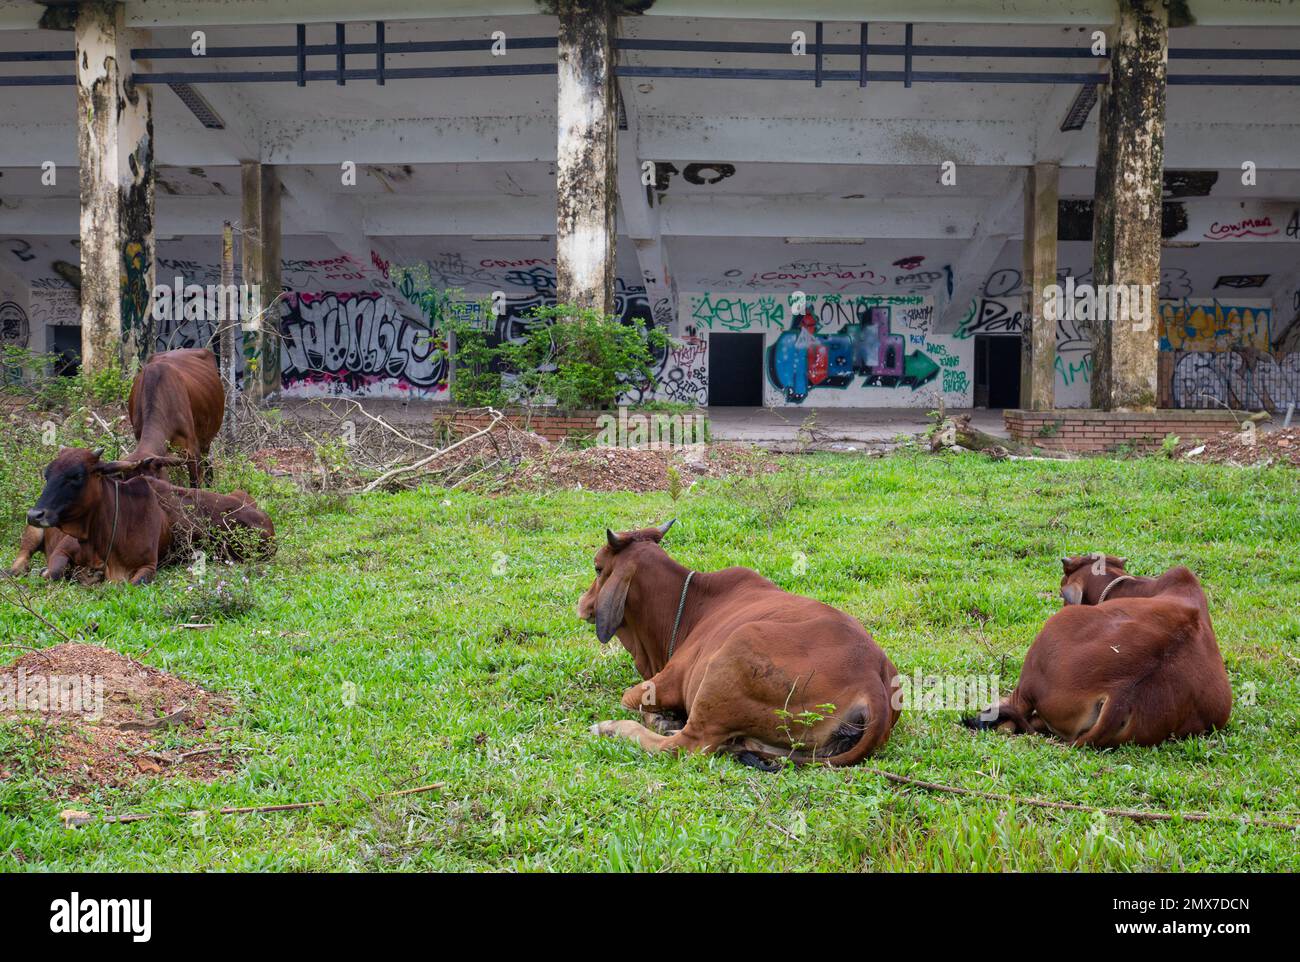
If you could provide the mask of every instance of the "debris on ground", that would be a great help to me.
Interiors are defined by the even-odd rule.
[[[979,430],[971,426],[971,416],[966,414],[943,418],[930,436],[930,448],[932,452],[949,451],[972,451],[981,452],[995,460],[1003,460],[1016,456],[1029,456],[1035,453],[1032,448],[1008,438],[1001,438]]]
[[[147,776],[177,775],[208,781],[231,774],[236,760],[225,746],[205,741],[233,710],[230,700],[101,646],[69,642],[46,649],[33,649],[0,669],[0,723],[18,723],[34,742],[49,740],[49,754],[41,756],[45,772],[66,783],[70,798],[88,794],[101,787],[121,787]],[[0,781],[12,777],[12,763],[0,758]]]
[[[1203,463],[1213,463],[1240,466],[1265,466],[1269,464],[1287,464],[1300,467],[1300,427],[1269,431],[1246,428],[1241,430],[1221,432],[1206,439],[1179,442],[1172,455],[1177,459]]]

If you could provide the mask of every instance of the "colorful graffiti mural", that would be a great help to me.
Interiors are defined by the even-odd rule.
[[[812,396],[818,406],[918,406],[933,402],[933,392],[943,391],[946,402],[955,406],[970,405],[972,350],[950,337],[932,334],[936,311],[931,297],[915,294],[797,295],[701,292],[683,295],[680,314],[702,332],[761,332],[765,338],[766,404],[801,405]],[[707,397],[707,374],[701,367],[698,392]]]
[[[1269,349],[1272,320],[1271,304],[1267,302],[1249,303],[1226,303],[1217,299],[1205,301],[1183,300],[1162,302],[1159,307],[1159,333],[1161,350],[1209,352],[1241,348]]]
[[[375,293],[299,293],[285,295],[282,319],[282,375],[286,394],[347,394],[369,396],[402,396],[412,394],[435,394],[446,389],[445,345],[441,337],[424,323],[404,317],[389,298]]]

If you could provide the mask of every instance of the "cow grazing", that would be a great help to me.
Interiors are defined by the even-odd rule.
[[[183,462],[179,457],[163,457],[103,462],[99,453],[79,448],[62,449],[45,471],[45,484],[36,506],[27,513],[28,525],[44,529],[56,528],[79,543],[81,563],[103,570],[105,580],[143,584],[152,580],[159,565],[183,556],[184,549],[191,546],[209,549],[217,556],[241,560],[267,556],[274,551],[274,529],[270,520],[247,495],[227,496],[200,489],[177,487],[152,475]],[[67,572],[67,564],[56,569],[52,562],[46,576],[57,577]]]
[[[220,429],[224,411],[225,394],[213,352],[206,349],[179,349],[153,355],[136,374],[128,401],[128,410],[137,446],[122,460],[131,461],[166,455],[170,447],[185,453],[191,488],[211,485],[212,470],[208,457],[212,441]]]
[[[617,634],[645,681],[624,691],[622,705],[642,714],[642,721],[603,721],[592,727],[593,733],[630,738],[649,752],[674,751],[728,752],[757,767],[775,767],[775,759],[853,765],[886,742],[900,713],[890,699],[898,672],[858,620],[812,599],[790,594],[750,569],[735,567],[715,572],[692,572],[670,558],[659,543],[673,521],[660,527],[607,535],[595,558],[595,579],[578,602],[578,617],[595,624],[601,644]]]
[[[1124,560],[1113,556],[1092,555],[1061,559],[1064,571],[1060,590],[1065,606],[1045,623],[1026,656],[1017,687],[994,712],[964,720],[970,728],[996,728],[1007,732],[1051,734],[1075,746],[1109,747],[1124,744],[1151,745],[1220,728],[1228,722],[1232,699],[1228,677],[1210,620],[1206,599],[1196,576],[1185,567],[1172,568],[1157,578],[1128,575]]]

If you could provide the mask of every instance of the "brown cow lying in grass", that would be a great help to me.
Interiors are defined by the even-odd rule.
[[[133,380],[127,407],[137,446],[122,462],[145,462],[152,466],[141,471],[165,479],[167,466],[186,465],[192,487],[211,482],[212,469],[207,455],[223,420],[225,393],[217,370],[215,354],[208,349],[178,349],[151,356]],[[33,555],[42,551],[47,558],[47,571],[70,574],[77,569],[94,569],[96,564],[92,551],[86,549],[59,528],[28,525],[22,536],[18,555],[9,572],[16,577],[26,573]],[[170,446],[186,453],[183,459],[165,459]]]
[[[676,751],[728,752],[757,767],[773,768],[777,759],[845,765],[856,763],[886,742],[899,715],[890,698],[898,672],[858,621],[818,601],[788,593],[750,569],[735,567],[711,573],[692,572],[671,559],[659,544],[672,523],[608,537],[595,556],[596,579],[578,602],[578,617],[594,623],[601,644],[617,634],[645,681],[624,691],[622,706],[642,713],[642,721],[603,721],[592,727],[593,733],[631,738],[649,752]]]
[[[274,550],[274,529],[270,520],[243,491],[230,497],[199,489],[178,487],[151,475],[184,460],[176,457],[104,462],[99,453],[80,448],[64,448],[45,470],[45,485],[36,506],[28,512],[28,524],[41,529],[58,528],[65,534],[50,557],[45,576],[53,579],[68,576],[75,565],[103,571],[106,580],[143,584],[152,580],[159,564],[179,559],[191,547],[211,550],[215,556],[241,560],[269,556]]]
[[[1017,687],[995,712],[964,720],[969,727],[1055,735],[1071,744],[1109,747],[1124,744],[1151,745],[1224,727],[1228,720],[1232,699],[1230,685],[1209,616],[1206,599],[1196,576],[1185,567],[1174,567],[1158,578],[1129,576],[1121,558],[1091,555],[1063,559],[1061,594],[1066,605],[1046,622],[1027,654]]]

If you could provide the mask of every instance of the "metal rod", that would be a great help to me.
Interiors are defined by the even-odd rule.
[[[910,22],[905,25],[905,49],[904,72],[904,87],[909,89],[912,85],[913,61],[913,51],[912,47],[913,37],[913,26]]]
[[[818,88],[822,87],[822,72],[823,62],[822,58],[823,32],[823,21],[817,21],[815,25],[815,42],[816,46],[815,57],[815,73],[814,86]]]
[[[864,22],[860,24],[859,53],[859,87],[866,87],[868,82],[868,23]]]
[[[297,73],[296,82],[299,87],[305,86],[306,54],[306,29],[305,24],[298,24],[296,28],[296,37],[297,41],[296,52]]]
[[[336,23],[337,69],[337,84],[343,86],[346,82],[345,23]]]
[[[386,81],[385,74],[385,59],[386,55],[385,44],[385,22],[377,21],[375,26],[376,32],[376,59],[377,85],[385,85]]]

